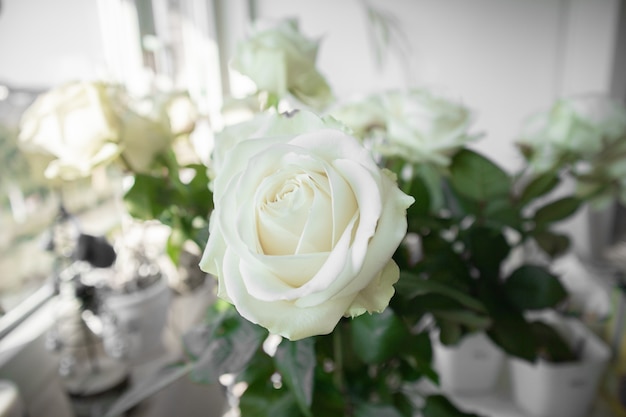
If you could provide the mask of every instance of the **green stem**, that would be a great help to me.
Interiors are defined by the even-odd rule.
[[[333,379],[335,384],[343,394],[345,390],[345,385],[343,373],[343,342],[341,329],[338,327],[333,333],[333,348],[334,364]]]
[[[340,322],[333,333],[333,352],[334,360],[333,381],[344,400],[344,417],[352,417],[354,414],[354,410],[346,384],[344,370],[344,338],[343,333],[345,326]]]

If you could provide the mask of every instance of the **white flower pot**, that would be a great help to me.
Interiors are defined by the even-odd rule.
[[[137,291],[121,294],[113,294],[107,297],[104,302],[107,310],[112,314],[114,322],[109,324],[109,329],[105,333],[104,338],[105,348],[114,356],[121,356],[135,363],[139,363],[156,357],[165,352],[162,336],[168,317],[169,306],[171,299],[171,291],[165,280],[162,279],[147,288]]]
[[[482,394],[493,390],[499,379],[504,361],[505,355],[483,332],[464,337],[458,345],[449,347],[440,343],[437,335],[433,341],[434,365],[440,377],[440,385],[445,392],[464,394]]]
[[[515,358],[510,358],[511,393],[514,402],[531,417],[582,417],[587,415],[596,397],[599,383],[610,358],[610,349],[580,321],[573,319],[563,319],[562,324],[576,341],[585,340],[580,361],[571,363],[550,363],[540,359],[535,364]]]

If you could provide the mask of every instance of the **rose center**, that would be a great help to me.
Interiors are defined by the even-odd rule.
[[[290,173],[280,171],[263,181],[259,189],[256,209],[257,229],[260,245],[264,253],[268,255],[286,255],[317,252],[330,250],[332,245],[332,201],[330,197],[327,177],[322,173]]]

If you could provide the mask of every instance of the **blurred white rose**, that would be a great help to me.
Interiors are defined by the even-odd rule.
[[[274,95],[278,98],[284,98],[291,94],[303,103],[316,109],[321,109],[328,105],[333,99],[330,88],[325,79],[315,68],[319,42],[311,40],[303,35],[299,30],[298,23],[294,18],[280,21],[273,25],[267,25],[267,22],[259,22],[253,28],[249,37],[238,44],[236,52],[231,64],[234,69],[247,76],[256,84],[257,89]]]
[[[533,167],[540,172],[551,169],[562,163],[580,160],[591,160],[610,147],[616,147],[614,151],[626,149],[626,144],[618,144],[626,135],[626,110],[624,106],[602,95],[587,95],[557,100],[550,110],[531,116],[524,125],[517,142]]]
[[[404,158],[413,163],[429,163],[445,166],[449,165],[452,154],[468,142],[478,138],[478,136],[467,133],[474,117],[468,108],[445,97],[425,89],[390,91],[370,96],[363,100],[344,105],[331,112],[336,118],[354,130],[357,135],[363,137],[373,134],[373,145],[375,150],[386,157],[396,156]]]
[[[126,110],[118,114],[121,123],[123,127],[123,134],[121,138],[121,142],[123,146],[121,157],[124,157],[124,163],[135,173],[145,173],[149,172],[156,157],[169,149],[172,143],[173,137],[166,123],[161,120],[154,120],[141,115],[130,110]]]
[[[402,193],[389,172],[380,170],[369,154],[356,139],[339,130],[321,129],[309,133],[261,138],[239,142],[228,154],[214,184],[215,208],[211,220],[209,241],[200,264],[202,269],[217,276],[219,280],[219,296],[233,303],[242,317],[267,328],[270,332],[295,340],[315,335],[330,333],[343,316],[355,316],[368,312],[379,312],[385,309],[394,293],[393,285],[399,278],[399,270],[391,257],[407,232],[406,211],[414,199]]]
[[[531,117],[524,126],[517,143],[532,168],[538,173],[567,168],[574,175],[578,195],[588,198],[593,206],[604,207],[616,197],[626,202],[626,127],[626,106],[603,95],[592,94],[557,100],[548,112],[539,113]]]
[[[383,107],[379,96],[368,96],[364,98],[352,100],[344,103],[339,104],[329,112],[334,117],[350,128],[355,136],[364,139],[376,129],[384,130],[386,124],[385,115],[385,110]]]
[[[450,158],[456,151],[467,143],[478,138],[474,135],[469,135],[468,131],[473,121],[473,115],[468,108],[443,96],[424,89],[414,89],[406,91],[392,91],[381,96],[382,105],[385,110],[387,141],[381,144],[378,149],[381,154],[388,156],[402,156],[415,163],[421,163],[426,162],[446,166],[450,164]]]
[[[187,91],[173,91],[171,92],[158,92],[145,96],[136,110],[141,114],[153,120],[169,124],[169,129],[172,135],[177,136],[192,133],[199,118],[199,110]]]
[[[133,108],[131,99],[126,96],[122,88],[101,82],[72,82],[60,86],[40,95],[24,114],[20,124],[19,143],[22,150],[42,168],[44,176],[49,179],[73,180],[79,178],[89,176],[95,167],[105,165],[117,160],[122,160],[133,172],[143,172],[149,169],[155,157],[170,146],[172,138],[168,119],[153,119],[140,113]]]
[[[61,178],[69,180],[88,176],[94,167],[109,163],[121,153],[119,122],[108,97],[106,85],[101,83],[86,83],[80,82],[65,84],[39,96],[23,115],[20,125],[19,142],[21,148],[30,157],[38,161],[46,178],[52,179]]]

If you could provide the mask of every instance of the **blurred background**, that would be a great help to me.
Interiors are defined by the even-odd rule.
[[[228,64],[238,40],[243,38],[252,20],[297,17],[305,35],[321,39],[317,65],[341,100],[387,89],[426,86],[445,90],[476,111],[476,129],[485,132],[485,138],[476,145],[512,171],[522,162],[512,143],[524,119],[534,112],[547,109],[557,97],[594,92],[608,93],[621,101],[626,97],[626,26],[622,0],[551,0],[536,2],[513,0],[387,0],[305,1],[271,0],[245,1],[205,0],[2,0],[0,15],[0,224],[2,232],[0,239],[0,306],[7,311],[37,286],[49,270],[51,260],[42,255],[37,262],[31,262],[36,237],[56,211],[45,190],[29,179],[28,169],[13,144],[21,112],[33,101],[37,94],[67,81],[79,79],[103,79],[120,82],[138,96],[157,88],[187,89],[214,132],[223,126],[221,108],[226,98],[245,95],[251,88],[249,81],[230,70]],[[76,191],[75,211],[97,205],[106,189],[85,193]],[[205,154],[210,151],[211,131],[196,140]]]
[[[521,158],[512,144],[525,118],[538,111],[545,110],[559,97],[595,92],[608,94],[619,101],[626,100],[626,3],[620,0],[384,0],[0,0],[0,308],[3,314],[14,309],[40,288],[53,269],[54,258],[42,249],[45,234],[57,215],[58,203],[56,195],[33,178],[15,142],[21,115],[40,93],[68,81],[102,79],[122,83],[131,93],[141,96],[156,90],[186,90],[195,102],[205,124],[197,127],[193,141],[204,159],[211,150],[212,134],[226,124],[221,108],[231,98],[244,97],[252,88],[249,80],[230,69],[229,62],[238,41],[244,37],[252,21],[296,17],[304,34],[321,40],[317,65],[341,101],[388,89],[426,86],[446,90],[476,112],[476,129],[485,132],[485,138],[475,145],[512,172],[521,165]],[[78,184],[64,196],[68,207],[82,219],[89,233],[98,234],[110,227],[112,187],[105,182]],[[578,233],[591,236],[588,221],[573,221]],[[594,250],[591,237],[579,249],[590,256]]]

